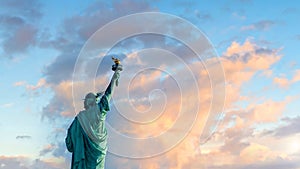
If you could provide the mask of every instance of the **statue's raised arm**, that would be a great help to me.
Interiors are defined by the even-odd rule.
[[[100,107],[105,108],[107,107],[108,108],[107,112],[109,110],[108,106],[110,100],[112,96],[115,86],[118,86],[119,76],[120,78],[120,73],[123,69],[122,65],[121,64],[119,59],[112,57],[113,62],[116,64],[112,65],[112,69],[114,72],[114,73],[108,86],[104,93],[104,94],[101,98],[100,103],[99,101]],[[101,96],[100,92],[99,94],[98,92],[97,97]]]
[[[107,97],[108,101],[110,101],[112,95],[114,90],[115,86],[117,86],[118,80],[120,76],[120,71],[118,70],[116,70],[113,75],[111,80],[110,83],[105,91],[104,95]]]

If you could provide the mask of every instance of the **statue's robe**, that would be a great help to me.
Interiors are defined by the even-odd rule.
[[[69,152],[72,152],[72,158],[71,169],[104,169],[105,157],[107,150],[107,131],[105,127],[105,120],[107,111],[109,111],[109,101],[111,97],[111,83],[105,92],[98,104],[92,108],[82,111],[76,116],[68,130],[67,136],[65,140],[66,145]]]

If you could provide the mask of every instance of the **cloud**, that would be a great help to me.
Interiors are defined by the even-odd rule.
[[[0,105],[0,107],[5,108],[9,108],[13,106],[15,104],[13,103],[7,103]]]
[[[15,139],[31,139],[33,137],[26,135],[20,135],[15,137],[17,138]]]
[[[280,60],[281,56],[276,49],[263,48],[258,46],[249,40],[247,40],[242,44],[234,41],[226,50],[221,58],[226,76],[226,108],[227,110],[226,115],[218,130],[204,145],[200,146],[201,153],[192,160],[186,163],[186,168],[200,168],[204,164],[194,163],[192,161],[204,159],[208,168],[246,168],[250,166],[262,166],[266,164],[273,163],[280,158],[286,157],[285,155],[273,150],[273,148],[253,142],[255,140],[260,140],[256,137],[255,130],[255,126],[261,124],[276,122],[281,116],[285,107],[290,102],[289,97],[281,101],[265,100],[261,103],[254,102],[251,105],[247,96],[241,96],[241,87],[248,81],[258,72],[263,71],[269,71],[271,66]],[[235,103],[242,100],[248,102],[248,108],[241,107]],[[252,159],[257,161],[248,161]],[[283,160],[288,161],[286,158]]]
[[[25,16],[27,18],[39,19],[42,15],[41,10],[40,12],[41,4],[36,0],[25,0],[21,2],[20,2],[17,0],[4,0],[0,2],[0,5],[4,12],[17,12],[14,14],[17,14],[21,16]]]
[[[279,138],[285,137],[293,135],[300,133],[300,126],[299,122],[300,118],[298,115],[297,117],[291,118],[288,117],[281,119],[285,124],[278,127],[272,130],[268,130],[262,133],[264,134],[261,135],[272,135]]]
[[[291,81],[293,83],[300,81],[300,69],[296,70],[296,72],[295,70],[294,75]]]
[[[53,63],[52,63],[44,68],[43,73],[47,81],[47,83],[53,83],[57,84],[60,82],[65,81],[71,79],[75,64],[76,58],[78,54],[80,46],[79,44],[75,44],[77,45],[72,45],[66,46],[66,48],[61,55],[57,56]]]
[[[285,168],[294,169],[298,169],[300,167],[298,162],[296,161],[298,160],[291,160],[279,158],[275,159],[277,160],[268,161],[260,163],[256,163],[249,165],[244,166],[245,169],[247,168],[260,169],[258,168],[271,169],[280,169]]]
[[[280,53],[279,54],[280,49],[270,49],[259,46],[247,39],[243,44],[233,41],[232,43],[223,54],[223,57],[220,58],[225,72],[227,86],[226,84],[226,106],[231,107],[233,103],[234,103],[246,97],[240,95],[242,85],[247,82],[251,80],[251,79],[256,73],[261,72],[269,71],[272,65],[279,61],[282,57]]]
[[[12,16],[0,15],[0,19],[3,24],[8,28],[12,26],[10,25],[15,25],[20,26],[24,24],[25,22],[21,17],[17,16]]]
[[[239,54],[239,55],[247,53],[252,52],[255,50],[255,44],[251,43],[251,41],[249,40],[247,40],[243,43],[245,44],[239,44],[239,43],[235,41],[234,40],[231,44],[227,49],[226,53],[224,54],[227,56],[231,56],[235,54]]]
[[[39,156],[43,156],[50,152],[51,152],[56,148],[54,144],[49,144],[45,146],[44,146],[42,150],[40,150],[39,155]]]
[[[240,153],[241,158],[245,164],[252,164],[257,162],[275,160],[279,157],[281,158],[283,157],[280,157],[280,154],[275,153],[272,151],[267,147],[259,144],[253,143],[252,144],[243,149]]]
[[[57,159],[50,158],[47,158],[42,160],[40,159],[36,159],[34,160],[29,157],[25,156],[0,156],[0,168],[3,169],[29,169],[27,168],[38,169],[42,168],[45,169],[56,169],[69,168],[69,164],[68,166],[62,159],[55,158]]]
[[[13,84],[13,86],[18,87],[24,87],[26,90],[26,94],[29,94],[31,96],[38,96],[48,88],[49,86],[46,82],[45,78],[42,78],[38,80],[37,84],[33,85],[32,84],[28,84],[28,82],[24,81],[18,81]]]
[[[281,88],[287,89],[288,88],[290,84],[288,79],[284,77],[274,77],[273,82]]]
[[[270,20],[262,20],[260,21],[247,26],[243,26],[241,29],[242,31],[255,30],[264,31],[269,29],[276,24],[274,21]]]
[[[4,169],[24,169],[28,168],[24,165],[28,164],[28,159],[25,157],[20,156],[18,157],[14,157],[0,156],[0,167]]]
[[[19,53],[24,52],[30,47],[36,44],[37,32],[37,28],[31,25],[25,25],[21,27],[20,27],[13,32],[4,42],[3,45],[3,49],[6,53],[11,54]]]
[[[0,28],[0,32],[4,38],[1,43],[1,47],[4,53],[3,56],[10,58],[16,57],[16,55],[27,51],[27,49],[36,45],[38,37],[38,27],[35,25],[41,17],[42,15],[40,11],[41,5],[36,1],[27,1],[27,0],[20,2],[14,0],[10,1],[5,0],[0,2],[1,9],[0,18],[1,23]]]
[[[74,115],[73,113],[74,111],[72,101],[73,101],[72,96],[72,82],[68,81],[65,81],[56,86],[55,87],[54,85],[52,90],[56,93],[50,101],[48,105],[46,105],[43,109],[42,119],[46,118],[45,117],[53,121],[57,118],[61,117],[61,113],[64,112],[63,114],[66,114],[70,116]],[[69,113],[64,113],[67,112]]]
[[[260,70],[264,70],[266,71],[267,69],[281,58],[281,56],[279,53],[280,49],[268,49],[264,47],[261,47],[252,42],[248,39],[243,43],[245,44],[241,44],[239,43],[234,41],[227,49],[225,53],[224,52],[225,59],[232,61],[233,61],[232,64],[234,64],[240,68],[237,69],[244,69],[240,66],[244,66],[248,68],[255,71]],[[226,60],[224,60],[224,64],[227,64]]]
[[[238,163],[240,162],[238,161],[235,163],[223,165],[209,165],[209,168],[212,169],[229,169],[227,168],[234,169],[250,169],[248,168],[255,169],[281,169],[286,168],[293,169],[297,169],[299,168],[299,164],[297,160],[293,160],[285,159],[277,158],[279,159],[269,161],[257,162],[250,164],[246,164],[246,165]],[[197,165],[198,163],[194,164],[196,165],[192,165],[188,168],[194,169],[197,169],[198,166]]]
[[[39,79],[39,80],[36,85],[33,85],[29,84],[25,81],[18,81],[13,84],[13,86],[19,87],[20,86],[25,86],[25,88],[29,91],[34,91],[47,86],[46,81],[44,78],[43,78]]]
[[[247,18],[244,14],[236,12],[233,12],[232,15],[233,17],[238,19],[241,20],[245,20]]]
[[[288,89],[291,85],[300,81],[300,70],[298,69],[299,70],[295,70],[294,73],[293,77],[290,79],[289,79],[284,76],[278,77],[274,77],[273,79],[273,83],[283,89]]]
[[[24,81],[19,81],[17,82],[16,82],[12,85],[15,86],[23,86],[28,82]]]
[[[39,89],[43,87],[46,87],[46,80],[43,78],[39,79],[39,80],[36,85],[26,85],[26,89],[30,91],[34,91]]]
[[[251,105],[249,106],[252,111],[252,119],[256,122],[260,123],[261,122],[267,123],[268,122],[277,122],[283,113],[286,106],[290,101],[292,99],[288,98],[284,99],[286,100],[280,101],[276,101],[268,100],[264,102],[265,103]]]
[[[194,12],[197,18],[202,21],[212,20],[212,16],[208,13],[202,12],[203,11],[200,12],[199,10],[195,10]]]

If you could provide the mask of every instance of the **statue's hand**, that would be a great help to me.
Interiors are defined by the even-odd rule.
[[[113,81],[117,81],[119,79],[120,75],[119,71],[120,73],[119,69],[118,71],[117,69],[113,75],[112,79]]]
[[[113,85],[112,83],[113,87],[115,83],[116,86],[118,86],[119,83],[118,80],[120,76],[120,72],[119,74],[120,70],[116,70],[114,74],[113,73],[112,81]]]

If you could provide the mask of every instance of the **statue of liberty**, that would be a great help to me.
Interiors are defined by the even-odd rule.
[[[68,151],[72,153],[72,158],[71,169],[104,169],[105,159],[106,154],[107,150],[107,131],[105,125],[106,112],[110,110],[109,104],[112,94],[114,90],[114,87],[118,85],[118,80],[120,75],[120,71],[122,71],[122,66],[119,59],[112,58],[115,63],[112,67],[114,73],[109,85],[108,86],[103,95],[103,97],[101,93],[94,94],[89,92],[85,97],[84,102],[84,106],[85,110],[82,111],[77,115],[68,129],[67,136],[65,141]]]

